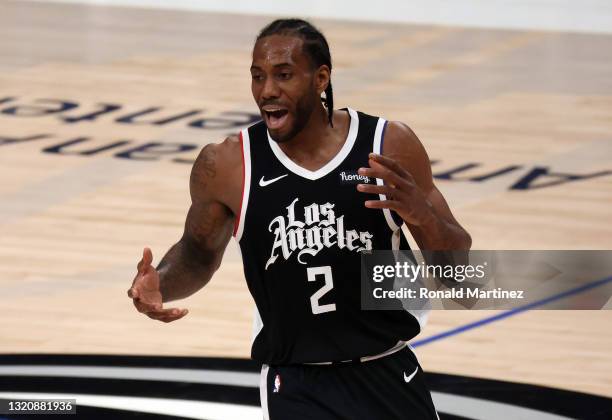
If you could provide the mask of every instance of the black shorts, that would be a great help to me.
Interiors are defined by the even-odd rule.
[[[353,362],[328,365],[263,365],[260,388],[261,402],[265,420],[366,420],[425,419],[432,420],[438,419],[430,393],[426,386],[423,372],[410,348],[406,347],[390,355],[365,362]]]

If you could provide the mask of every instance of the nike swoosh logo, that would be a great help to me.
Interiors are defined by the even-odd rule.
[[[288,174],[284,174],[284,175],[268,180],[264,180],[264,176],[263,175],[259,181],[259,186],[264,187],[269,185],[287,176],[288,176]]]
[[[416,374],[418,370],[418,366],[417,366],[414,371],[413,373],[408,376],[407,377],[405,371],[404,374],[404,379],[406,383],[409,383],[413,378]]]

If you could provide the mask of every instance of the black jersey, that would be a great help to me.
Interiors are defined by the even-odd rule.
[[[286,156],[277,143],[270,138],[264,122],[259,122],[241,132],[244,174],[243,194],[240,214],[235,227],[235,236],[240,246],[248,288],[254,298],[262,325],[253,342],[252,359],[269,364],[312,363],[351,360],[384,352],[401,341],[407,341],[419,333],[420,327],[416,317],[405,311],[361,311],[360,306],[360,285],[361,251],[381,249],[408,249],[408,244],[400,229],[401,219],[388,210],[369,209],[364,206],[364,200],[380,197],[356,191],[356,184],[366,182],[383,182],[358,175],[357,169],[368,166],[368,153],[381,153],[386,123],[384,119],[347,109],[350,116],[350,127],[346,141],[335,157],[320,169],[313,171],[300,167]]]

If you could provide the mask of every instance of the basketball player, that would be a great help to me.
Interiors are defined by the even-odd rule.
[[[187,309],[163,308],[163,303],[189,296],[207,284],[220,263],[227,244],[232,234],[239,243],[248,287],[256,303],[261,323],[252,347],[252,358],[262,363],[261,401],[265,419],[433,419],[437,416],[420,367],[407,342],[421,331],[420,319],[406,311],[360,311],[360,252],[364,250],[409,248],[399,228],[404,222],[422,250],[469,250],[470,236],[456,221],[439,191],[434,186],[428,156],[410,127],[349,109],[334,110],[331,77],[332,66],[328,44],[323,35],[307,21],[292,19],[275,20],[261,31],[253,47],[251,71],[253,96],[264,120],[219,143],[205,146],[193,166],[190,181],[191,204],[182,238],[167,252],[156,269],[152,267],[152,252],[146,247],[129,295],[138,311],[163,322],[176,321],[187,314]]]

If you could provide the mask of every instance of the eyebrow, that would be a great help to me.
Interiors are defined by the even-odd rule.
[[[284,63],[279,63],[272,66],[275,68],[277,68],[287,66],[293,66],[293,64],[288,62],[282,62]],[[252,70],[262,70],[261,67],[254,65],[253,65],[249,68]]]

